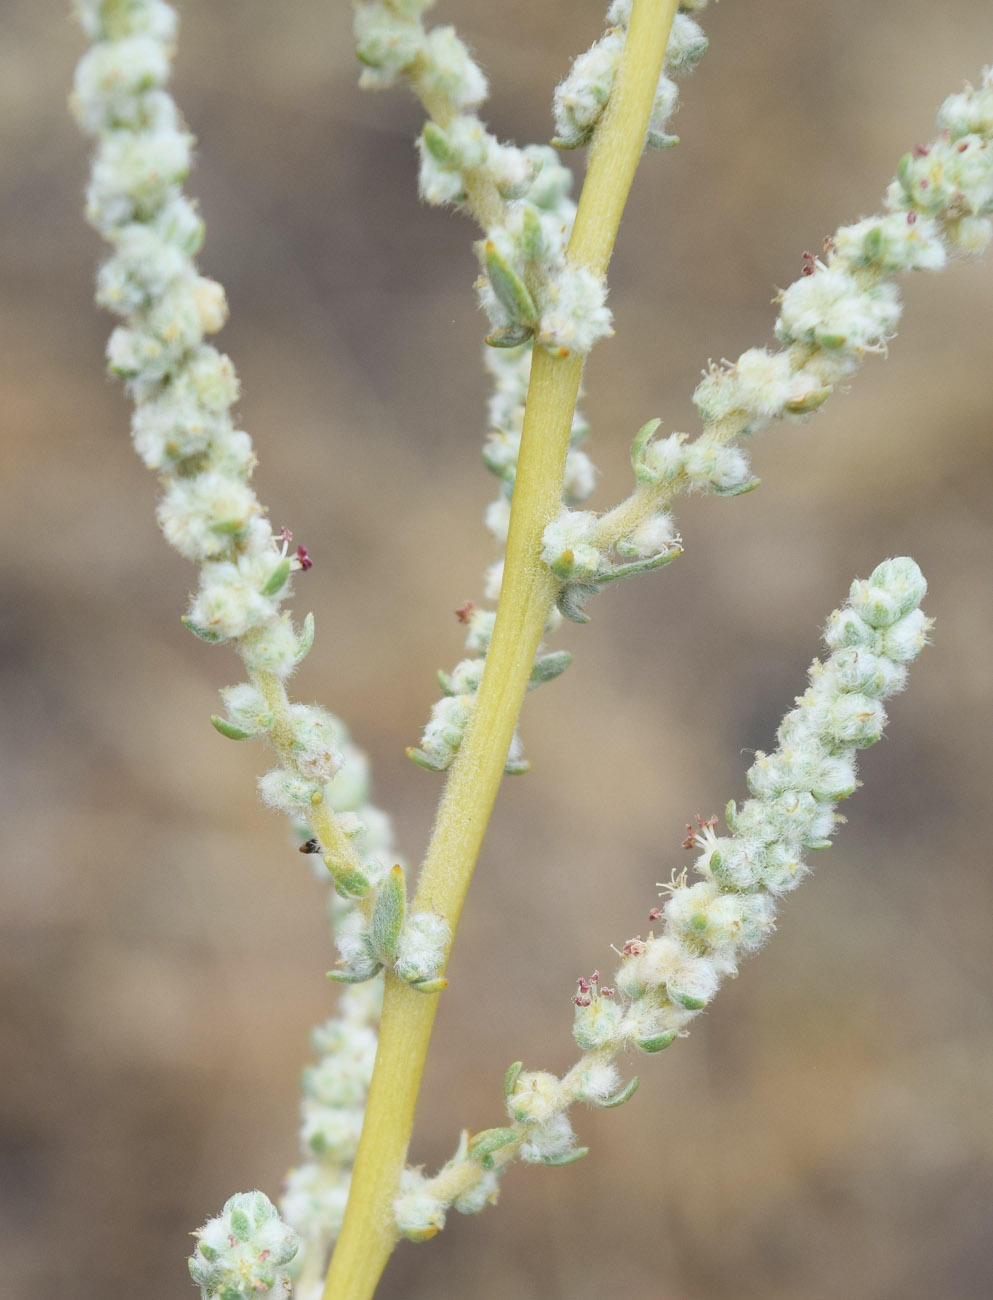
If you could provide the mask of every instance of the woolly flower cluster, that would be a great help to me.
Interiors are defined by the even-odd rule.
[[[558,356],[588,352],[598,339],[612,333],[603,284],[585,269],[569,265],[565,249],[576,210],[568,198],[571,176],[548,146],[519,147],[501,142],[489,132],[474,111],[486,96],[486,79],[452,27],[426,30],[420,16],[428,6],[420,0],[375,0],[357,5],[354,26],[358,59],[365,66],[359,84],[375,88],[390,86],[401,76],[408,76],[431,116],[417,141],[420,158],[419,190],[426,203],[468,205],[484,226],[486,238],[477,246],[482,272],[478,285],[480,302],[492,322],[491,345],[512,347],[532,338]]]
[[[485,467],[500,481],[500,494],[486,509],[485,522],[501,547],[506,544],[533,349],[525,345],[514,349],[487,349],[485,360],[495,386],[489,405],[490,430],[482,450]],[[467,627],[466,648],[469,654],[450,671],[437,674],[444,696],[435,705],[418,747],[407,751],[416,763],[431,770],[445,770],[452,762],[461,745],[481,680],[495,615],[468,602],[457,614]],[[567,454],[562,496],[567,504],[582,501],[593,491],[596,471],[588,455],[577,446],[587,434],[588,425],[578,410],[574,415],[570,450]],[[561,674],[572,660],[567,652],[540,653],[530,679],[532,688]],[[507,773],[524,772],[528,767],[519,738],[515,736],[506,764]],[[502,572],[502,561],[496,562],[488,572],[487,597],[498,597]],[[554,614],[547,630],[552,632],[561,620]]]
[[[164,491],[158,509],[159,522],[170,544],[202,568],[200,586],[190,608],[188,624],[206,640],[238,640],[250,667],[287,675],[300,657],[300,638],[278,611],[289,590],[290,573],[311,563],[302,549],[290,556],[287,533],[275,536],[249,483],[256,459],[248,435],[235,428],[231,413],[239,388],[231,361],[204,340],[223,326],[228,311],[222,286],[198,273],[194,260],[203,240],[203,226],[195,207],[180,191],[191,162],[193,143],[166,88],[176,27],[175,12],[160,0],[91,0],[76,7],[85,30],[96,41],[77,66],[71,104],[82,128],[98,140],[87,196],[87,218],[113,247],[113,255],[99,271],[97,301],[124,318],[107,345],[110,370],[124,379],[137,402],[132,429],[136,450],[147,465],[161,474]]]
[[[198,1245],[189,1262],[191,1276],[201,1289],[203,1300],[286,1300],[292,1289],[288,1266],[297,1254],[300,1241],[295,1231],[282,1222],[274,1206],[261,1191],[236,1194],[226,1202],[221,1215],[208,1221],[197,1233]]]
[[[504,1083],[509,1126],[464,1136],[454,1156],[433,1179],[409,1169],[394,1209],[400,1231],[418,1241],[432,1235],[443,1225],[448,1207],[472,1214],[496,1199],[499,1176],[515,1155],[528,1162],[562,1165],[583,1157],[566,1112],[576,1100],[599,1107],[619,1106],[635,1092],[637,1077],[623,1087],[611,1058],[629,1045],[654,1055],[686,1033],[691,1020],[709,1005],[724,978],[736,973],[740,959],[761,947],[774,929],[778,898],[796,887],[807,872],[804,853],[828,847],[837,820],[834,806],[857,788],[855,753],[879,740],[887,718],[881,701],[903,688],[907,668],[924,646],[931,621],[918,608],[927,586],[918,566],[907,557],[882,562],[865,581],[854,581],[845,605],[830,615],[824,635],[831,655],[810,668],[810,686],[779,726],[777,750],[759,754],[746,776],[753,798],[726,810],[729,834],[718,837],[715,818],[698,820],[683,847],[698,849],[696,882],[690,883],[685,870],[663,887],[668,902],[649,913],[660,932],[631,938],[623,946],[621,963],[609,987],[597,971],[577,983],[573,1034],[585,1056],[563,1077],[511,1066]]]
[[[808,415],[822,405],[836,385],[856,369],[866,353],[883,351],[899,320],[901,309],[897,290],[889,278],[901,271],[942,270],[950,254],[979,254],[993,235],[993,72],[987,69],[979,89],[969,87],[945,100],[938,113],[940,133],[928,146],[917,146],[902,158],[885,198],[886,212],[841,228],[825,242],[824,259],[805,254],[802,276],[781,294],[776,334],[785,349],[777,353],[751,348],[732,365],[712,368],[694,394],[695,403],[706,425],[719,426],[721,438],[752,433],[774,418]]]
[[[379,984],[348,989],[341,999],[340,1016],[312,1030],[312,1044],[319,1061],[302,1072],[301,1144],[305,1162],[287,1175],[281,1200],[282,1216],[302,1238],[300,1263],[319,1255],[321,1271],[329,1249],[339,1232],[347,1200],[351,1165],[355,1156],[376,1049],[376,1034],[369,1024],[378,1014]]]
[[[607,13],[608,30],[589,50],[575,59],[569,73],[556,89],[554,97],[555,146],[566,149],[577,148],[589,142],[610,98],[623,52],[632,5],[631,0],[614,0]],[[654,149],[665,149],[678,144],[678,137],[667,133],[668,120],[677,108],[678,90],[671,76],[692,69],[706,53],[708,41],[701,28],[685,10],[692,7],[684,4],[675,16],[667,46],[664,63],[646,133],[645,146]]]
[[[835,805],[857,787],[855,754],[880,739],[886,719],[882,701],[905,685],[906,665],[919,655],[931,623],[918,608],[927,586],[917,564],[905,557],[882,562],[865,581],[854,581],[846,604],[830,616],[825,633],[830,657],[811,666],[809,688],[781,722],[776,752],[758,755],[746,776],[753,798],[727,809],[728,835],[718,838],[711,822],[701,822],[686,844],[700,850],[695,866],[701,880],[690,885],[684,871],[665,888],[670,897],[661,911],[661,934],[629,940],[614,981],[620,997],[578,997],[574,1034],[586,1051],[632,1042],[650,1053],[667,1046],[712,999],[722,979],[736,971],[739,958],[759,948],[773,929],[776,898],[796,887],[807,872],[804,852],[828,847],[836,822]]]

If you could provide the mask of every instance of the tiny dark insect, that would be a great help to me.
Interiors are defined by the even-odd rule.
[[[306,854],[315,854],[321,851],[320,843],[318,839],[312,837],[299,846],[299,852]]]

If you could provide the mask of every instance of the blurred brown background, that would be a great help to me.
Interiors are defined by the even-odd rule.
[[[913,553],[929,576],[936,639],[893,708],[889,740],[867,756],[846,829],[784,912],[779,935],[672,1053],[635,1062],[642,1089],[624,1110],[577,1117],[591,1156],[570,1170],[513,1169],[499,1207],[393,1259],[383,1299],[788,1300],[978,1300],[991,1294],[993,1198],[993,757],[993,519],[993,259],[909,281],[901,336],[808,426],[770,429],[753,446],[762,490],[739,500],[682,503],[686,556],[669,570],[599,597],[590,627],[565,631],[575,667],[528,702],[522,731],[535,771],[506,785],[453,958],[413,1154],[434,1167],[453,1147],[458,1127],[500,1123],[502,1071],[512,1059],[559,1070],[572,1061],[569,1000],[577,974],[613,966],[609,945],[645,929],[656,882],[681,864],[682,823],[742,795],[749,749],[767,746],[818,645],[818,626],[851,581],[889,553]],[[111,322],[90,305],[99,242],[79,218],[87,152],[63,106],[81,38],[57,2],[3,0],[0,27],[0,387],[2,393],[3,775],[2,1251],[5,1294],[18,1297],[188,1297],[187,1234],[240,1188],[276,1190],[295,1153],[297,1078],[311,1023],[331,1013],[323,894],[252,791],[263,754],[222,741],[206,721],[235,661],[189,637],[178,622],[193,573],[164,546],[152,519],[155,486],[127,445],[127,403],[100,361]],[[176,92],[201,145],[193,186],[209,223],[203,266],[227,285],[233,317],[222,338],[244,380],[243,419],[260,449],[259,493],[316,556],[295,607],[317,613],[318,641],[297,688],[343,713],[373,757],[380,800],[394,811],[405,854],[420,856],[440,782],[403,759],[434,698],[433,671],[461,654],[454,606],[478,593],[492,550],[479,518],[493,486],[478,463],[485,399],[468,225],[417,204],[411,143],[420,115],[405,91],[358,93],[345,4],[320,0],[185,3]],[[931,134],[936,104],[993,57],[993,12],[987,2],[728,3],[704,12],[712,52],[684,86],[679,150],[644,160],[611,272],[617,337],[597,350],[586,378],[603,507],[627,490],[627,443],[647,417],[692,430],[691,392],[704,363],[770,341],[773,293],[837,224],[872,211],[902,151]],[[456,21],[493,77],[488,120],[506,138],[547,138],[551,86],[600,30],[601,3],[441,4],[437,21]]]

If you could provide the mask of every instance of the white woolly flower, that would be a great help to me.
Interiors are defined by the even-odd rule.
[[[75,74],[73,108],[82,127],[92,134],[111,128],[123,126],[133,128],[140,125],[145,92],[162,87],[168,79],[170,68],[168,54],[161,41],[145,36],[132,36],[111,42],[100,43],[91,48],[78,63]]]
[[[424,1176],[417,1170],[405,1168],[400,1176],[400,1190],[393,1203],[393,1213],[397,1228],[401,1234],[415,1240],[425,1240],[435,1235],[445,1225],[446,1207],[427,1186]]]
[[[816,344],[828,350],[849,354],[880,347],[894,333],[901,311],[898,293],[894,285],[887,282],[863,289],[850,273],[838,266],[829,266],[797,280],[782,294],[780,314],[776,324],[777,337],[786,342],[802,341]]]
[[[287,1173],[279,1207],[283,1217],[304,1239],[322,1234],[336,1236],[342,1224],[347,1203],[349,1181],[347,1172],[332,1162],[320,1163],[311,1161]]]
[[[555,141],[560,147],[575,148],[588,141],[610,97],[624,45],[624,32],[618,29],[609,31],[588,50],[575,59],[567,76],[555,89],[553,103],[553,111],[556,137]]]
[[[575,1148],[575,1135],[567,1115],[563,1111],[542,1124],[529,1130],[527,1138],[518,1149],[519,1158],[526,1163],[562,1163]]]
[[[988,68],[984,74],[982,87],[978,90],[969,85],[963,92],[946,97],[938,112],[938,123],[941,128],[949,131],[953,140],[972,134],[993,135],[993,72]]]
[[[169,242],[155,226],[142,223],[132,223],[121,228],[116,235],[114,256],[102,265],[98,274],[96,299],[99,304],[120,314],[132,313],[160,297],[174,281],[195,275],[189,257],[183,249]]]
[[[251,518],[261,510],[258,501],[250,486],[240,480],[215,471],[190,478],[177,478],[172,481],[156,512],[158,521],[167,541],[189,560],[200,562],[226,554],[245,530]]]
[[[485,77],[452,26],[432,28],[422,46],[423,68],[419,75],[420,83],[426,91],[442,96],[459,110],[475,108],[486,98],[488,88]]]
[[[510,519],[510,501],[501,496],[487,506],[484,517],[485,525],[498,542],[505,544],[507,539]]]
[[[561,1081],[548,1071],[521,1072],[516,1078],[513,1089],[507,1099],[507,1110],[511,1119],[521,1123],[534,1124],[543,1124],[560,1111],[564,1103]]]
[[[711,491],[719,495],[734,495],[748,489],[754,482],[750,474],[747,455],[739,447],[722,445],[707,438],[701,438],[683,446],[683,468],[691,490]]]
[[[579,580],[591,577],[603,567],[603,554],[592,542],[598,517],[592,512],[565,510],[545,528],[542,538],[541,558],[558,577]]]
[[[675,111],[678,103],[678,89],[674,82],[663,74],[659,79],[647,128],[645,141],[646,147],[659,150],[671,147],[678,143],[678,137],[670,135],[665,131],[669,119]]]
[[[645,558],[661,555],[671,549],[679,541],[672,516],[665,510],[651,515],[628,534],[618,546],[619,552],[624,555]]]
[[[572,505],[584,502],[594,491],[596,480],[596,468],[588,455],[581,450],[571,449],[567,452],[563,482],[563,496],[567,504]]]
[[[903,270],[940,270],[946,265],[947,257],[937,224],[926,217],[909,220],[914,215],[897,212],[881,217],[867,218],[853,225],[840,227],[833,238],[835,258],[852,268],[875,265],[887,273],[894,273]]]
[[[411,65],[422,49],[425,36],[419,25],[403,15],[397,14],[391,6],[378,0],[356,5],[353,28],[357,56],[364,67],[359,84],[366,88],[388,88]]]
[[[606,304],[606,285],[587,269],[566,266],[544,286],[541,301],[538,341],[555,355],[564,356],[574,353],[586,354],[599,339],[613,335],[612,315]]]
[[[104,231],[135,219],[144,220],[153,216],[189,172],[193,139],[186,132],[167,125],[153,133],[112,132],[101,137],[87,192],[87,216],[98,229]]]
[[[267,1297],[288,1299],[291,1291],[290,1277],[286,1267],[298,1252],[300,1242],[296,1232],[282,1222],[274,1206],[262,1192],[256,1191],[236,1195],[228,1200],[221,1215],[208,1221],[196,1234],[199,1243],[189,1262],[191,1276],[201,1289],[203,1300],[234,1300],[241,1297],[263,1300]]]
[[[435,978],[442,971],[451,938],[451,930],[444,918],[430,911],[417,911],[409,916],[401,933],[395,961],[395,971],[400,978],[409,981]]]
[[[708,48],[708,39],[699,24],[686,13],[677,13],[674,17],[667,45],[664,66],[671,71],[678,74],[691,69],[702,59]]]
[[[189,617],[192,624],[211,634],[225,638],[240,637],[273,616],[286,593],[286,584],[277,591],[270,594],[263,589],[272,578],[277,562],[276,555],[240,555],[236,560],[209,562],[202,569],[199,590],[191,603]]]
[[[163,0],[119,0],[112,6],[108,6],[107,0],[74,0],[74,10],[84,32],[93,40],[136,35],[149,36],[163,43],[172,43],[176,34],[177,18],[174,9]]]
[[[346,1108],[323,1105],[305,1097],[301,1107],[302,1120],[300,1134],[301,1146],[307,1151],[319,1157],[327,1156],[340,1162],[353,1160],[357,1148],[362,1126],[363,1112],[361,1107]]]

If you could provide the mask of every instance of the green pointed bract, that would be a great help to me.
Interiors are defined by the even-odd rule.
[[[510,325],[494,331],[483,340],[489,347],[509,349],[520,346],[529,340],[534,332],[533,326]]]
[[[437,993],[442,991],[448,987],[449,981],[447,977],[440,976],[428,979],[411,981],[409,986],[415,990],[422,993],[429,994]]]
[[[211,644],[217,643],[224,639],[221,634],[195,624],[189,617],[184,615],[181,618],[182,623],[200,640]]]
[[[428,771],[444,771],[450,763],[441,761],[415,747],[408,747],[405,752],[407,757],[417,765]]]
[[[811,413],[819,409],[827,400],[830,396],[832,391],[830,387],[825,386],[813,390],[802,397],[786,404],[785,408],[788,413],[796,415],[802,415]]]
[[[683,554],[683,547],[676,545],[670,550],[655,556],[612,566],[607,569],[598,571],[595,576],[597,585],[618,579],[633,576],[663,567],[677,559]]]
[[[507,1099],[512,1095],[523,1066],[523,1061],[517,1061],[512,1064],[506,1072],[504,1079],[504,1095]]]
[[[500,1127],[482,1131],[470,1140],[467,1150],[469,1157],[477,1161],[487,1169],[492,1169],[494,1165],[493,1154],[512,1143],[520,1141],[522,1136],[519,1130],[510,1127],[498,1128]]]
[[[377,891],[371,922],[371,939],[376,956],[385,963],[391,963],[395,960],[406,913],[406,891],[403,869],[398,865],[394,865]]]
[[[451,169],[456,169],[460,163],[458,155],[451,145],[445,132],[433,122],[429,120],[425,123],[422,134],[426,148],[433,158],[444,167]]]
[[[578,1147],[560,1155],[548,1156],[544,1157],[541,1162],[547,1166],[556,1167],[570,1165],[585,1157],[589,1151],[589,1147]]]
[[[726,497],[734,497],[746,494],[758,488],[761,484],[761,479],[755,477],[742,484],[737,484],[730,488],[720,488],[712,486],[712,490],[715,495]]]
[[[218,715],[211,715],[210,721],[216,730],[222,735],[229,739],[240,740],[251,738],[254,733],[239,727]]]
[[[279,592],[289,578],[291,567],[289,557],[283,557],[273,570],[261,590],[263,595],[270,596]]]
[[[512,760],[508,759],[505,765],[504,770],[505,774],[510,775],[515,775],[524,774],[530,771],[532,765],[529,759],[523,758]]]
[[[452,676],[440,668],[436,674],[439,685],[444,695],[451,696],[455,693],[453,687]]]
[[[523,212],[523,218],[520,239],[520,247],[525,257],[529,260],[536,260],[543,253],[544,239],[541,222],[536,209],[529,204],[525,204]]]
[[[631,463],[637,480],[641,482],[654,482],[654,477],[644,464],[644,454],[650,441],[661,424],[661,419],[655,418],[644,424],[636,434],[631,447]]]
[[[636,1045],[643,1051],[650,1054],[659,1052],[670,1046],[675,1039],[677,1035],[675,1030],[671,1030],[639,1041]]]
[[[587,583],[566,583],[557,597],[556,605],[562,615],[571,621],[582,624],[589,622],[590,618],[583,608],[584,602],[597,592],[597,586]]]
[[[371,887],[369,879],[362,871],[356,868],[338,868],[329,856],[325,856],[324,861],[332,875],[335,891],[344,899],[355,899],[364,897]]]
[[[572,654],[567,651],[557,651],[543,655],[536,659],[529,678],[529,685],[535,686],[554,679],[563,673],[568,668],[572,661]]]
[[[327,972],[327,979],[344,984],[355,984],[365,982],[375,976],[383,967],[378,963],[370,973],[364,974],[346,970],[333,970]]]
[[[315,620],[312,611],[306,615],[298,640],[295,661],[298,665],[306,657],[313,645],[315,633]]]
[[[537,319],[537,310],[531,295],[524,282],[500,253],[493,241],[487,241],[484,247],[484,262],[487,275],[496,296],[514,322],[534,326]]]
[[[232,1231],[239,1240],[247,1241],[251,1235],[252,1231],[251,1221],[246,1213],[240,1209],[234,1209],[230,1212],[229,1220]]]
[[[637,1089],[639,1084],[639,1080],[638,1076],[634,1076],[624,1088],[614,1095],[599,1103],[600,1108],[614,1108],[623,1104],[631,1098]]]

